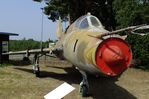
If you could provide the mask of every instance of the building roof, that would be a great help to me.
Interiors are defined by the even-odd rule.
[[[4,32],[0,32],[0,35],[5,35],[14,36],[18,36],[20,34],[12,33]]]

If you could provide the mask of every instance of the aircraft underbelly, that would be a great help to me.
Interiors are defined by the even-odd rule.
[[[92,74],[96,74],[100,73],[100,71],[95,65],[91,64],[83,63],[84,62],[80,61],[76,58],[77,56],[78,55],[73,55],[73,57],[65,56],[66,59],[70,61],[73,65],[77,67],[77,68]]]

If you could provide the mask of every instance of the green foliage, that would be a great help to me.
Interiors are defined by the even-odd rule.
[[[130,26],[142,24],[148,24],[149,22],[149,0],[114,0],[113,4],[114,10],[116,14],[117,27],[120,28]],[[133,58],[140,61],[139,65],[147,66],[149,63],[149,35],[145,36],[141,36],[137,35],[128,34],[127,42],[128,40],[128,42],[131,46],[133,54]]]
[[[120,28],[134,25],[145,24],[149,23],[149,2],[146,2],[149,0],[143,0],[145,1],[141,0],[114,0],[113,5],[114,10],[116,14],[116,16],[117,26],[120,27]]]
[[[39,41],[35,41],[32,39],[27,39],[29,40],[22,39],[24,40],[11,40],[9,41],[10,47],[9,46],[10,51],[18,51],[30,49],[39,49],[40,47],[40,42]],[[43,48],[47,48],[49,44],[49,42],[54,42],[52,40],[48,40],[50,41],[43,42]]]
[[[149,24],[149,0],[33,0],[36,1],[46,1],[47,6],[43,9],[45,10],[45,14],[49,16],[50,15],[49,19],[50,19],[54,21],[58,18],[59,14],[63,19],[64,20],[66,19],[68,14],[70,15],[70,18],[72,22],[74,21],[81,16],[87,13],[87,12],[91,12],[93,15],[97,16],[106,28],[107,29],[109,30],[117,28],[121,28],[130,26],[135,25],[145,24]],[[149,63],[149,36],[141,36],[129,34],[127,40],[131,46],[132,48],[133,53],[133,57],[134,59],[138,59],[140,60],[142,65],[146,65],[146,67]]]
[[[89,13],[87,12],[91,12],[94,15],[98,17],[107,29],[112,30],[110,29],[115,29],[115,19],[114,17],[115,15],[112,8],[112,4],[113,0],[48,0],[50,1],[46,0],[42,0],[42,1],[46,1],[47,6],[44,9],[44,13],[49,16],[49,19],[54,21],[58,19],[58,16],[62,16],[60,17],[64,20],[62,21],[67,20],[68,20],[68,13],[70,16],[70,21],[71,23],[75,21],[78,18],[83,15]],[[40,1],[38,0],[33,0],[36,1]]]
[[[140,64],[143,65],[148,65],[149,63],[149,35],[146,36],[132,35],[133,34],[129,35],[128,36],[127,40],[131,46],[133,53],[134,60],[135,59],[140,60]]]

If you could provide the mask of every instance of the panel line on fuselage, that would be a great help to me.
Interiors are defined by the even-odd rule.
[[[76,39],[74,46],[73,52],[75,52],[77,43],[78,43],[78,39]]]

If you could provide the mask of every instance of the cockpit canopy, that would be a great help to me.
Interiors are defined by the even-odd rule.
[[[99,27],[103,28],[103,27],[101,23],[95,16],[90,15],[86,15],[81,17],[77,20],[76,19],[75,26],[76,28],[83,29],[94,27],[98,27],[101,28]]]

